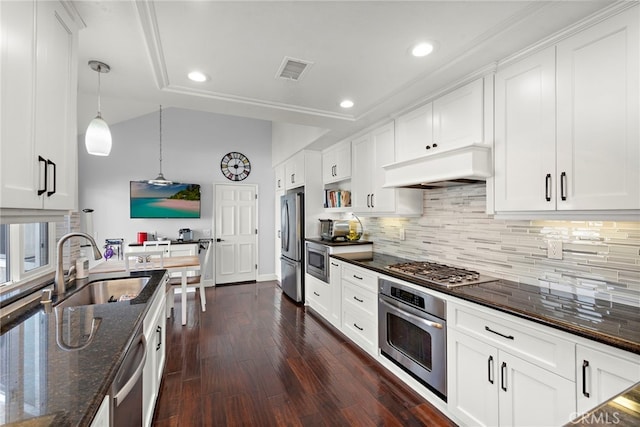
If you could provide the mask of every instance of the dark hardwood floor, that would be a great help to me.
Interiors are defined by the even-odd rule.
[[[153,426],[374,426],[451,426],[455,424],[427,402],[388,373],[369,356],[321,321],[283,296],[275,281],[207,288],[207,311],[202,313],[193,293],[189,293],[187,325],[180,325],[181,312],[178,296],[173,317],[167,321],[167,353],[166,364]]]

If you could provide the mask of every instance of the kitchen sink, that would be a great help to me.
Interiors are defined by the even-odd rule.
[[[134,278],[123,278],[106,280],[91,282],[55,306],[60,308],[85,305],[102,304],[129,300],[135,298],[142,290],[146,285],[150,279],[149,277],[138,277]]]

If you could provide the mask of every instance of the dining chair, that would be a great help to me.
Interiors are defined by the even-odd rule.
[[[155,251],[137,251],[127,252],[124,254],[125,270],[128,274],[132,270],[164,268],[164,262],[165,250],[157,250]]]
[[[206,312],[206,298],[204,282],[210,259],[211,251],[213,245],[211,241],[208,241],[205,253],[204,258],[197,276],[187,277],[187,289],[196,287],[199,289],[200,297],[201,310]],[[181,288],[182,282],[182,277],[171,277],[168,283],[167,317],[171,317],[171,311],[174,307],[175,297],[174,288]],[[181,295],[182,299],[186,297],[186,295]]]

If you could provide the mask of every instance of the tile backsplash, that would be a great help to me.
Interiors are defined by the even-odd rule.
[[[415,260],[428,260],[473,269],[492,276],[529,284],[557,289],[640,307],[640,222],[502,220],[486,214],[486,188],[484,184],[467,185],[423,191],[424,203],[423,217],[415,218],[362,218],[367,239],[373,241],[376,251]],[[548,241],[562,241],[562,260],[547,259]],[[400,240],[400,230],[404,228],[405,240]]]

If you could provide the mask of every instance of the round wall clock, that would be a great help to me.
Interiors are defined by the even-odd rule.
[[[242,181],[250,174],[251,168],[249,159],[241,153],[237,152],[230,152],[222,158],[220,166],[222,174],[228,179],[232,181]]]

